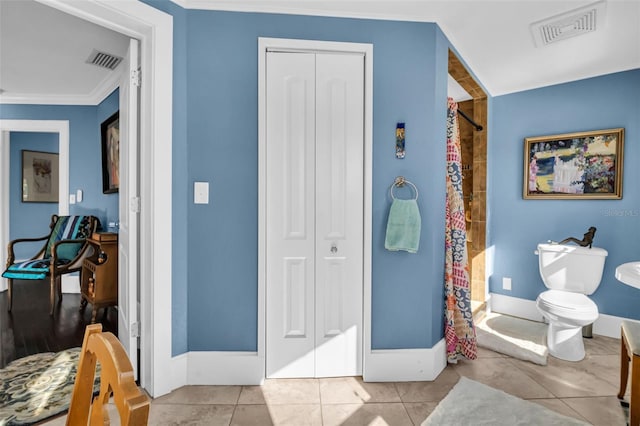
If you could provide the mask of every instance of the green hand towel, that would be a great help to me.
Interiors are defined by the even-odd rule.
[[[419,246],[421,228],[421,218],[416,199],[408,200],[394,199],[391,206],[388,219],[385,242],[385,249],[392,251],[398,251],[402,250],[411,253],[417,253]]]

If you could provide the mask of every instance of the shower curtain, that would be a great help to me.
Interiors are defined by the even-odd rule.
[[[445,336],[447,351],[447,358],[449,363],[456,363],[459,355],[474,360],[477,356],[476,336],[472,315],[468,261],[466,242],[466,227],[462,188],[461,157],[457,104],[452,98],[448,98],[447,129],[447,156],[446,199],[445,214],[446,218],[445,239]]]

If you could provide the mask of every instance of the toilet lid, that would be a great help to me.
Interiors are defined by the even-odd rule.
[[[538,297],[540,303],[551,308],[567,310],[567,311],[588,312],[597,312],[597,305],[589,298],[585,294],[554,290],[549,290],[540,294]]]

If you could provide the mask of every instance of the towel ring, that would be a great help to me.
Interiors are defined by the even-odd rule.
[[[402,176],[397,176],[390,188],[390,194],[391,198],[395,200],[396,199],[393,193],[393,189],[396,187],[402,187],[406,184],[410,185],[412,188],[415,194],[415,198],[413,199],[417,200],[419,195],[419,193],[417,187],[411,182],[407,180]]]

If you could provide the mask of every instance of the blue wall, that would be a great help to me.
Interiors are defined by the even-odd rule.
[[[103,120],[118,110],[118,92],[117,90],[97,106],[22,105],[12,104],[0,104],[0,119],[56,120],[69,120],[69,190],[72,195],[78,189],[83,189],[83,201],[70,206],[70,214],[91,214],[97,216],[106,229],[107,222],[117,220],[118,216],[118,194],[102,194],[102,165],[100,131],[100,125]],[[21,236],[40,236],[39,232],[34,235],[33,227],[29,223],[14,225],[14,211],[16,203],[20,203],[20,198],[11,195],[11,218],[11,238]],[[15,162],[12,155],[11,162],[11,174],[20,167],[21,162]],[[49,223],[50,213],[48,217],[39,221],[46,221],[45,227]],[[56,142],[54,151],[58,151],[57,135],[55,135]],[[13,150],[13,136],[16,132],[12,132],[11,152]],[[53,208],[57,213],[57,205],[51,204]]]
[[[297,38],[370,43],[374,45],[373,190],[372,348],[429,348],[442,338],[443,301],[442,296],[443,268],[447,51],[444,37],[435,24],[188,10],[187,54],[188,202],[188,349],[194,351],[206,350],[253,351],[257,349],[258,210],[257,37]],[[421,189],[420,205],[423,221],[419,254],[389,253],[383,246],[389,202],[388,189],[396,175],[404,175]],[[407,158],[399,161],[394,156],[395,125],[399,120],[407,123]],[[192,181],[210,181],[210,205],[192,205]],[[183,309],[174,301],[174,311]]]
[[[51,215],[58,212],[58,203],[22,203],[22,151],[25,150],[58,153],[58,135],[54,133],[24,132],[10,132],[10,170],[9,193],[10,207],[9,205],[10,221],[9,236],[11,240],[19,238],[34,238],[46,236],[50,230],[49,226]],[[32,243],[19,243],[14,247],[16,259],[26,259],[32,257],[43,246],[44,242]]]
[[[620,283],[613,277],[616,265],[640,259],[640,168],[635,163],[640,156],[640,70],[634,70],[494,98],[490,130],[488,180],[490,227],[489,244],[493,259],[490,287],[492,292],[533,300],[546,289],[539,276],[536,257],[534,253],[537,243],[549,240],[561,240],[569,236],[582,237],[590,225],[598,228],[593,245],[605,248],[609,252],[601,284],[593,297],[601,313],[640,320],[640,291]],[[623,190],[623,200],[526,200],[522,199],[524,143],[525,137],[614,128],[625,127]],[[512,277],[513,291],[502,291],[502,277]]]

